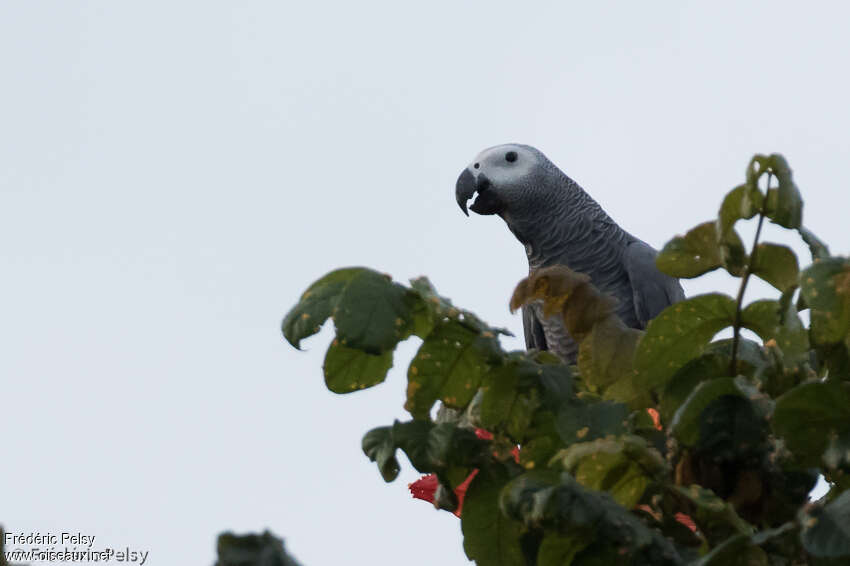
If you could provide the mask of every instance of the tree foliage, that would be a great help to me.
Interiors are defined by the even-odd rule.
[[[267,530],[260,534],[253,534],[237,535],[231,532],[224,532],[218,536],[216,545],[217,559],[213,566],[300,566],[286,551],[283,540],[273,534]]]
[[[667,565],[826,565],[850,562],[850,405],[850,259],[834,256],[802,223],[803,201],[782,155],[756,155],[747,167],[745,182],[725,195],[717,216],[669,242],[656,258],[660,270],[687,279],[721,268],[741,281],[736,298],[717,292],[696,296],[666,308],[643,332],[626,327],[614,312],[612,299],[596,290],[587,277],[563,267],[541,269],[519,283],[511,301],[511,309],[538,300],[548,315],[560,316],[579,345],[578,365],[569,367],[547,352],[503,351],[498,336],[507,332],[490,326],[438,295],[426,278],[415,279],[406,287],[367,267],[339,269],[314,282],[283,321],[283,333],[294,348],[332,318],[337,332],[325,358],[324,377],[330,391],[346,394],[384,381],[398,343],[415,334],[424,341],[408,367],[406,408],[412,419],[373,429],[364,436],[363,449],[387,482],[397,478],[399,448],[415,469],[438,478],[435,506],[453,512],[459,503],[453,491],[476,469],[460,514],[466,554],[480,566],[628,564]],[[764,220],[798,233],[811,251],[811,264],[803,267],[791,248],[760,240]],[[752,275],[774,286],[779,296],[745,303],[745,290]],[[756,237],[748,248],[735,230],[738,221],[757,222]],[[438,424],[431,416],[438,401],[463,417]],[[810,503],[808,494],[821,474],[831,487],[822,500]],[[717,333],[731,327],[732,339],[716,339]],[[753,331],[760,341],[745,339],[742,329]],[[493,437],[485,440],[474,429],[486,429]]]

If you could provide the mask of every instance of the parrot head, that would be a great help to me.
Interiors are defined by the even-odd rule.
[[[550,188],[552,171],[559,171],[540,151],[533,147],[519,144],[504,144],[484,149],[461,173],[456,184],[456,199],[462,211],[468,215],[466,203],[478,193],[469,209],[478,214],[485,215],[498,214],[504,218],[520,216],[524,210],[532,210],[537,204],[545,204],[546,192]]]

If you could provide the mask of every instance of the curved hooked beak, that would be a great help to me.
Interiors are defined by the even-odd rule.
[[[494,214],[500,211],[502,207],[501,203],[491,190],[491,181],[482,173],[476,178],[469,169],[464,169],[457,181],[456,186],[456,199],[461,210],[468,216],[467,203],[478,191],[478,196],[475,200],[470,208],[474,212],[484,215]]]
[[[471,199],[476,191],[476,184],[475,179],[469,169],[464,169],[464,170],[459,177],[456,184],[456,198],[457,202],[464,214],[468,216],[467,205],[468,200]]]

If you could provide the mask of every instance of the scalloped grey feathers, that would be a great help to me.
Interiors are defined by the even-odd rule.
[[[456,200],[466,214],[468,200],[476,198],[469,209],[478,214],[500,216],[525,248],[530,271],[552,265],[565,265],[571,269],[588,274],[596,287],[618,299],[617,314],[630,327],[642,329],[666,307],[685,298],[678,280],[660,272],[655,265],[656,250],[620,228],[582,188],[553,164],[536,148],[519,144],[506,144],[484,149],[461,174],[456,185]],[[526,346],[530,349],[550,350],[569,363],[575,363],[578,348],[558,318],[543,318],[540,306],[533,304],[522,309]]]

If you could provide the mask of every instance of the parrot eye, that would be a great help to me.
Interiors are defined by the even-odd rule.
[[[481,166],[480,165],[479,163],[475,163],[474,166],[475,169],[477,169]]]
[[[505,160],[509,162],[514,162],[516,161],[518,157],[517,152],[513,151],[510,151],[505,154]]]

